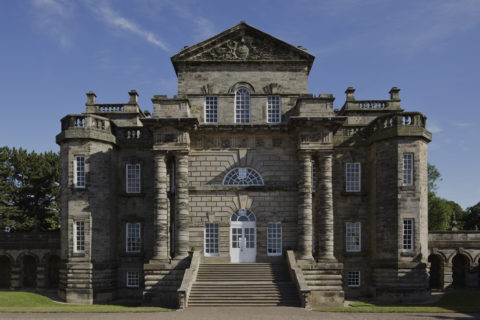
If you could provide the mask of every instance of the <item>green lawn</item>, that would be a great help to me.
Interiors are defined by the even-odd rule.
[[[45,296],[36,293],[26,292],[18,292],[0,291],[0,312],[50,312],[54,313],[65,312],[71,313],[72,312],[103,312],[107,313],[116,312],[153,312],[172,311],[168,309],[156,307],[129,306],[123,305],[117,305],[113,304],[109,305],[88,305],[68,304],[56,302]]]
[[[445,293],[441,300],[436,303],[424,305],[412,304],[378,304],[362,302],[351,303],[349,307],[330,307],[314,308],[315,311],[342,312],[460,312],[467,313],[480,312],[480,291],[476,290],[461,290],[457,291],[452,291]]]

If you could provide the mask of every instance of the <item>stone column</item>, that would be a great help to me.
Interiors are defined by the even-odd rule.
[[[335,260],[334,251],[334,226],[333,203],[332,174],[332,153],[321,152],[318,157],[319,167],[319,172],[318,176],[319,180],[318,186],[319,186],[319,204],[319,237],[318,242],[319,246],[319,260]]]
[[[189,210],[188,177],[188,152],[176,152],[175,157],[176,162],[175,193],[175,258],[182,258],[188,256],[189,246],[189,222],[188,218]]]
[[[298,203],[297,230],[298,237],[297,254],[297,259],[308,260],[313,260],[312,253],[312,160],[311,153],[307,152],[299,152],[298,154],[300,167],[298,187],[299,188]]]
[[[168,181],[167,179],[166,156],[166,152],[156,151],[154,154],[154,218],[154,237],[153,260],[169,260],[168,247],[168,209],[167,186]]]

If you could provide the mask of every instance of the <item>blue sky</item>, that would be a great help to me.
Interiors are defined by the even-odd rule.
[[[140,104],[143,109],[152,110],[151,97],[155,94],[176,94],[176,78],[169,58],[184,47],[206,39],[243,21],[291,44],[303,46],[316,57],[309,79],[309,92],[314,93],[333,93],[336,98],[335,107],[341,108],[345,99],[344,92],[348,86],[356,87],[356,99],[387,99],[389,90],[393,85],[401,88],[402,107],[408,111],[419,111],[428,116],[428,126],[434,137],[429,150],[429,162],[437,166],[443,177],[439,185],[439,194],[466,207],[480,202],[479,140],[480,134],[477,122],[480,117],[479,93],[480,89],[480,0],[441,0],[409,1],[370,0],[222,1],[194,0],[147,0],[125,1],[101,0],[22,0],[2,2],[2,18],[0,22],[0,86],[1,90],[0,145],[23,147],[34,151],[59,150],[54,137],[60,130],[60,119],[68,113],[83,113],[87,90],[94,90],[99,103],[128,101],[128,90],[135,89],[140,93]]]

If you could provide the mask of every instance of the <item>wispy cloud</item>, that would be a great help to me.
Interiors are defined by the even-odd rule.
[[[444,130],[438,125],[438,123],[434,120],[429,119],[427,123],[427,128],[430,132],[436,134],[434,133],[438,133]]]
[[[116,29],[127,32],[131,33],[140,37],[144,40],[166,51],[169,51],[169,49],[165,42],[161,40],[157,35],[150,31],[143,28],[134,22],[122,16],[117,12],[110,7],[106,2],[100,4],[97,2],[94,3],[86,2],[87,6],[97,17],[101,21]]]
[[[460,122],[456,121],[458,122],[453,122],[453,123],[456,127],[463,128],[467,128],[472,126],[472,123],[466,122]]]
[[[33,14],[35,23],[40,27],[40,29],[48,33],[52,37],[57,40],[63,49],[67,49],[71,48],[73,41],[72,41],[68,26],[68,22],[71,20],[74,3],[63,0],[33,0],[32,2],[35,9]]]

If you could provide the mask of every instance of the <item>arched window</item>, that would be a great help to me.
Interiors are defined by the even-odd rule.
[[[228,173],[224,178],[223,185],[242,185],[259,186],[263,186],[264,184],[263,180],[259,174],[255,170],[248,168],[235,168]]]
[[[231,221],[256,221],[255,216],[251,211],[245,209],[241,209],[234,213],[231,217]]]
[[[249,123],[250,119],[250,94],[248,90],[244,88],[240,88],[242,89],[237,90],[235,100],[235,123]]]

